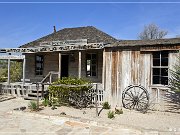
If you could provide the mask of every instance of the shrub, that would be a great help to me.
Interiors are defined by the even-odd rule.
[[[39,110],[38,109],[37,103],[33,101],[30,101],[29,105],[27,106],[31,109],[29,110],[35,111]]]
[[[114,111],[109,111],[108,114],[108,118],[113,119],[111,118],[115,118],[115,116]]]
[[[55,98],[57,99],[57,103],[58,102],[61,104],[66,103],[70,103],[69,101],[70,97],[70,94],[68,93],[73,93],[73,95],[81,95],[84,91],[88,91],[92,86],[85,86],[85,84],[90,84],[90,82],[84,79],[75,78],[71,77],[62,77],[64,78],[60,79],[55,82],[50,86],[49,87],[50,102],[53,102],[54,104],[54,101],[51,101]],[[75,98],[75,96],[71,96],[71,98]],[[82,86],[78,86],[79,85],[84,85]],[[59,85],[61,84],[61,86],[57,86]],[[73,86],[77,86],[77,87],[73,87]],[[65,85],[62,85],[63,84]]]
[[[44,98],[43,102],[42,103],[43,106],[47,106],[50,105],[50,102],[48,98]]]
[[[103,105],[103,109],[110,109],[111,107],[108,102],[105,102],[101,105]]]
[[[178,57],[176,58],[178,58],[177,62],[174,66],[174,67],[173,71],[172,69],[170,69],[170,73],[171,75],[169,83],[171,88],[171,90],[175,91],[176,92],[180,93],[180,56]]]
[[[115,107],[115,114],[123,114],[123,110],[121,109],[116,109]]]

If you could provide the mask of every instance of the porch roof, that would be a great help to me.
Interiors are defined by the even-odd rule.
[[[180,38],[170,38],[166,39],[162,39],[146,40],[120,40],[110,45],[104,46],[108,48],[109,47],[129,47],[144,46],[155,46],[162,45],[160,46],[165,45],[165,46],[168,45],[180,45]]]

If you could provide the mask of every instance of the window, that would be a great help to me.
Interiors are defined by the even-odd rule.
[[[152,69],[153,79],[153,84],[157,84],[168,85],[168,51],[162,51],[160,52],[153,52],[153,65]]]
[[[90,77],[91,76],[97,76],[97,55],[95,54],[87,54],[86,57],[86,76]]]
[[[41,55],[36,55],[35,62],[35,74],[38,75],[43,75],[43,65],[44,57]]]

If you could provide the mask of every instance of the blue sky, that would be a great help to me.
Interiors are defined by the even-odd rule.
[[[44,36],[53,32],[53,26],[55,25],[57,30],[64,28],[70,27],[89,26],[94,26],[103,31],[113,36],[118,39],[137,39],[138,34],[142,31],[144,26],[151,23],[155,23],[161,28],[168,31],[167,38],[175,37],[180,34],[180,1],[173,1],[177,3],[167,3],[171,1],[165,0],[159,0],[158,2],[165,2],[163,3],[115,3],[120,1],[116,0],[112,1],[104,0],[99,0],[99,2],[113,2],[111,3],[2,3],[4,0],[0,0],[0,48],[14,48]],[[158,1],[153,0],[149,1],[137,0],[137,2],[156,2]],[[39,2],[45,2],[49,0],[39,0]],[[97,2],[97,0],[91,0],[88,2]],[[9,0],[9,2],[18,2],[13,0]],[[71,0],[70,2],[78,2],[75,0]],[[77,1],[79,2],[83,2],[82,0]],[[23,0],[17,0],[20,2]],[[57,1],[59,0],[54,0],[54,2]]]

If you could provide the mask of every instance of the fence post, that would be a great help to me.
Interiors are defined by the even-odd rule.
[[[96,117],[98,117],[98,112],[97,99],[98,93],[97,82],[96,84],[96,92],[95,101],[96,113]]]
[[[42,84],[42,88],[41,95],[43,99],[44,97],[44,84],[42,82],[41,86]]]
[[[37,95],[37,109],[39,109],[39,83],[36,83]]]

